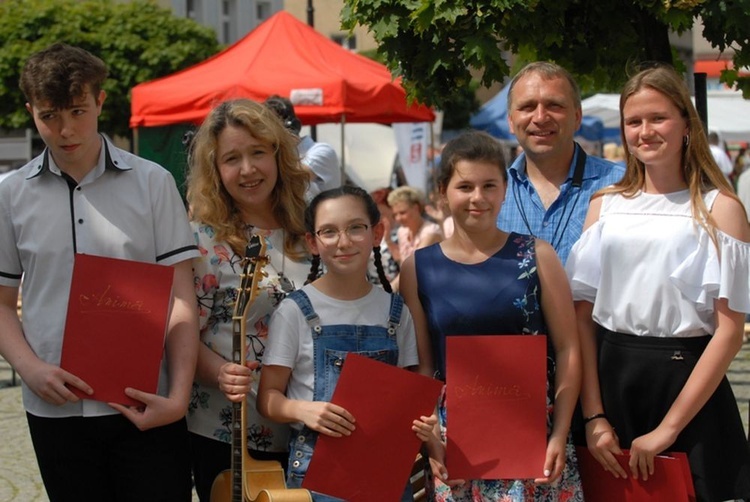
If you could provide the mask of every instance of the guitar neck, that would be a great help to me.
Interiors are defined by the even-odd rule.
[[[232,447],[231,467],[232,479],[232,495],[231,502],[243,502],[243,464],[244,456],[247,455],[247,439],[244,424],[244,408],[246,405],[246,399],[241,402],[232,402],[232,421],[231,425]],[[243,331],[242,327],[244,326],[243,318],[233,317],[233,363],[243,365],[245,360],[245,349]]]
[[[252,236],[246,250],[246,255],[243,261],[243,272],[240,277],[240,285],[238,289],[232,320],[233,325],[232,362],[244,366],[246,361],[246,321],[249,310],[256,296],[263,273],[263,266],[269,261],[265,255],[265,242],[259,236]],[[247,399],[243,399],[240,403],[232,402],[232,421],[231,425],[232,445],[231,468],[231,502],[243,502],[244,498],[243,489],[243,474],[246,466],[250,460],[247,447],[246,417],[247,413]]]

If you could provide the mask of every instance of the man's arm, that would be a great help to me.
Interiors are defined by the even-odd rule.
[[[196,366],[199,340],[198,333],[198,320],[191,260],[185,260],[175,265],[174,293],[168,328],[165,350],[169,372],[169,389],[167,398],[130,388],[124,390],[128,396],[144,403],[146,406],[142,408],[133,408],[114,403],[109,404],[128,418],[141,430],[145,430],[172,423],[182,418],[186,413],[189,402]]]
[[[0,286],[0,353],[16,371],[28,387],[41,398],[52,404],[61,405],[69,401],[76,402],[80,400],[67,386],[73,386],[88,394],[93,392],[90,386],[81,379],[57,366],[42,361],[34,352],[24,336],[21,324],[17,314],[18,287]]]
[[[329,145],[325,143],[315,143],[305,154],[302,159],[302,164],[308,168],[313,172],[314,176],[311,182],[319,188],[319,192],[341,186],[342,181],[341,176],[341,169],[337,155],[334,149]]]

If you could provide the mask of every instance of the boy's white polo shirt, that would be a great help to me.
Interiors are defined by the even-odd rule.
[[[29,345],[40,358],[52,364],[59,364],[75,252],[168,265],[172,265],[198,256],[197,246],[189,226],[185,209],[171,174],[159,165],[118,149],[104,139],[97,166],[78,184],[60,171],[46,151],[4,180],[0,187],[0,285],[18,287],[23,274],[23,330]],[[26,411],[41,417],[92,416],[117,413],[106,404],[88,400],[57,406],[43,401],[24,385],[23,396]],[[168,386],[166,366],[163,360],[158,392],[165,396]],[[148,288],[148,277],[143,277],[144,288]]]

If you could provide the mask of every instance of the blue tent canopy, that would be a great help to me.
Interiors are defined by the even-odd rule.
[[[496,138],[506,140],[516,140],[515,136],[510,130],[507,121],[507,101],[509,85],[506,85],[499,93],[482,105],[478,112],[470,118],[470,124],[473,128],[484,131]]]
[[[470,124],[473,128],[485,131],[494,137],[504,140],[516,141],[515,135],[511,132],[508,124],[507,101],[509,85],[506,85],[498,94],[489,100],[481,107],[479,111],[470,118]],[[589,141],[602,141],[604,138],[604,127],[603,122],[600,118],[593,116],[583,116],[580,128],[575,134]]]

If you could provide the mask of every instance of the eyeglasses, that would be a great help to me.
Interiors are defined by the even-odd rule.
[[[353,242],[361,242],[366,236],[371,225],[359,223],[350,225],[342,230],[331,228],[326,228],[316,231],[315,235],[319,238],[322,243],[329,245],[333,245],[338,243],[342,232],[346,234],[348,239]]]

